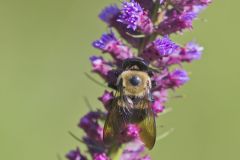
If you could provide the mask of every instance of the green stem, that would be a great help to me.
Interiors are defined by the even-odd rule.
[[[141,44],[138,50],[138,54],[141,54],[146,45],[152,40],[156,38],[157,35],[154,31],[152,34],[147,36],[141,40]],[[151,15],[152,22],[155,22],[157,20],[158,10],[160,6],[160,5],[159,1],[156,1],[154,5],[154,7],[153,11]]]
[[[112,160],[119,160],[121,155],[122,155],[123,149],[121,146],[117,145],[113,145],[109,152],[109,154],[108,154],[111,159]]]

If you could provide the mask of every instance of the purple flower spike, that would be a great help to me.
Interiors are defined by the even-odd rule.
[[[98,153],[94,154],[93,160],[110,160],[109,156],[108,158],[107,155],[104,153]]]
[[[93,44],[94,47],[99,49],[103,51],[104,52],[109,52],[112,56],[117,62],[129,58],[133,57],[133,55],[128,47],[122,44],[122,42],[117,39],[113,33],[114,32],[110,32],[110,33],[102,35],[101,39],[94,41]]]
[[[171,73],[170,72],[169,78],[172,83],[173,87],[178,87],[184,84],[188,81],[189,81],[189,78],[187,72],[184,70],[177,69],[175,70]]]
[[[103,95],[102,96],[98,98],[103,104],[108,111],[110,109],[110,105],[113,98],[114,98],[113,93],[114,92],[110,92],[105,90]]]
[[[192,60],[196,60],[200,59],[202,54],[203,48],[203,47],[194,42],[191,42],[187,43],[185,47],[181,49],[183,50],[180,52],[180,56],[182,61],[191,62]]]
[[[143,33],[147,34],[151,34],[153,31],[153,25],[151,20],[148,16],[148,14],[145,10],[144,12],[143,8],[140,6],[141,5],[133,0],[129,1],[131,2],[123,2],[122,7],[121,13],[119,17],[118,21],[123,23],[127,25],[127,28],[130,28],[135,31],[138,27]]]
[[[113,159],[128,160],[150,160],[151,158],[146,154],[145,149],[148,146],[140,134],[142,130],[139,124],[142,119],[139,121],[132,120],[130,117],[135,115],[139,109],[138,104],[148,102],[156,118],[164,111],[168,97],[169,90],[174,90],[183,85],[189,80],[187,72],[182,69],[182,63],[200,59],[203,49],[204,48],[193,42],[188,43],[184,46],[179,46],[169,38],[174,33],[181,33],[186,29],[192,29],[192,22],[196,19],[198,15],[212,0],[124,0],[120,9],[115,5],[109,5],[99,14],[99,18],[106,23],[109,28],[110,32],[104,34],[97,40],[91,44],[96,48],[105,53],[111,54],[107,62],[102,56],[92,56],[90,59],[92,66],[92,71],[100,75],[105,81],[108,88],[114,90],[110,92],[106,90],[98,100],[102,102],[105,110],[101,111],[99,108],[94,111],[90,111],[82,117],[78,125],[85,133],[81,138],[86,147],[86,154],[94,160],[109,160]],[[138,86],[134,86],[134,89],[127,90],[128,81],[132,77],[131,73],[124,82],[122,73],[126,73],[136,69],[138,73],[143,72],[149,76],[147,81],[140,81],[147,86],[152,86],[150,90],[145,90],[143,96],[133,94]],[[86,160],[87,158],[81,154],[78,148],[65,155],[70,160]],[[129,58],[141,58],[150,67],[147,71],[140,62],[127,67],[124,62]],[[127,106],[127,110],[112,112],[112,107],[116,107],[112,102],[116,101],[117,108]],[[144,109],[140,108],[142,113],[142,109],[144,114],[138,115],[145,119]],[[119,37],[115,36],[111,29],[113,28]],[[119,124],[118,121],[124,121]],[[123,152],[119,152],[122,148]]]
[[[119,12],[120,14],[120,9],[116,6],[118,5],[112,5],[105,7],[99,15],[99,18],[103,21],[108,24],[111,24],[111,20],[112,21],[114,17],[118,15]]]
[[[91,62],[93,67],[93,71],[97,73],[106,80],[107,78],[108,72],[112,70],[111,64],[110,66],[109,63],[108,63],[101,57],[96,56],[92,56],[91,58],[90,56],[90,60]]]
[[[69,152],[66,156],[67,159],[70,160],[87,160],[87,158],[83,155],[81,154],[79,148],[75,149],[77,150],[73,150]]]

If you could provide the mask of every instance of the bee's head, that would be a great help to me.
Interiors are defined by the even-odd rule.
[[[122,66],[123,70],[136,70],[143,71],[147,71],[149,67],[148,68],[148,63],[143,60],[144,59],[138,58],[128,58],[130,59],[126,59],[123,63]]]

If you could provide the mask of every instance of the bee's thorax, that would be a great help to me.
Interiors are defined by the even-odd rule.
[[[122,72],[123,73],[119,76],[118,83],[122,83],[121,84],[117,84],[122,86],[122,91],[123,95],[135,97],[144,97],[148,92],[151,88],[151,82],[150,78],[146,72],[134,70],[129,70]]]

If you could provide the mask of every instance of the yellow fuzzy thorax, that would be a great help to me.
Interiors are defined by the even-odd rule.
[[[119,83],[121,78],[122,82],[122,84],[124,95],[131,96],[142,97],[146,95],[146,91],[150,89],[151,87],[151,81],[149,76],[146,72],[133,70],[129,70],[122,72],[123,73],[119,76],[118,83]],[[135,86],[132,85],[129,81],[130,78],[134,76],[138,76],[141,80],[141,83],[139,85]]]

